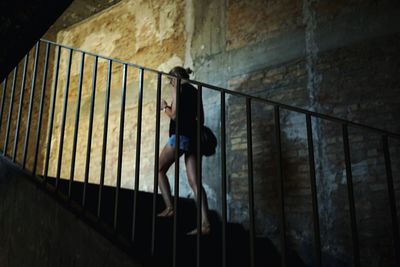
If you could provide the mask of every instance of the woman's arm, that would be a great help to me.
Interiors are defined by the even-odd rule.
[[[172,101],[170,106],[166,105],[165,104],[164,110],[165,114],[170,118],[173,120],[175,119],[176,115],[176,88],[174,85],[172,92]]]

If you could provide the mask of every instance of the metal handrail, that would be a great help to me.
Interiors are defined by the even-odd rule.
[[[182,79],[199,86],[233,95],[247,98],[249,97],[254,100],[259,101],[282,108],[287,110],[292,111],[319,118],[328,120],[337,123],[350,125],[354,127],[359,128],[367,129],[374,132],[387,135],[387,136],[395,138],[400,139],[400,133],[396,133],[378,128],[374,127],[368,125],[347,120],[336,117],[329,115],[285,104],[260,97],[240,92],[234,91],[221,87],[190,79],[183,79]],[[89,55],[108,60],[111,60],[122,64],[141,69],[151,72],[174,77],[174,75],[164,72],[132,63],[115,58],[106,56],[65,45],[44,39],[39,39],[44,42],[45,42],[61,47],[69,49]]]

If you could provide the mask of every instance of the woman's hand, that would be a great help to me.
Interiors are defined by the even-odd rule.
[[[164,111],[166,115],[172,119],[175,119],[175,108],[174,101],[171,102],[171,106],[169,106],[167,102],[163,99],[162,98],[160,105],[161,112],[162,111]]]
[[[168,102],[167,104],[166,100],[162,99],[161,103],[160,104],[160,109],[163,110],[167,107],[168,107]]]

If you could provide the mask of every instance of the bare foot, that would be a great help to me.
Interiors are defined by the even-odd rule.
[[[210,232],[210,224],[208,223],[203,223],[201,229],[201,234],[204,235],[208,235]],[[196,228],[191,231],[186,234],[188,235],[197,235],[198,231],[197,228]]]
[[[163,218],[172,217],[174,214],[174,209],[171,207],[169,207],[167,208],[156,216],[159,217],[165,217]]]

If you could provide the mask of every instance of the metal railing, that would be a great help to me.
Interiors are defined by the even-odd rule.
[[[181,80],[168,74],[134,64],[96,54],[41,39],[36,45],[27,123],[24,138],[22,162],[18,162],[25,170],[29,139],[35,137],[33,169],[29,170],[33,176],[38,175],[37,170],[40,138],[44,130],[43,117],[45,99],[51,96],[47,132],[46,150],[44,160],[43,183],[48,183],[49,160],[52,143],[56,98],[59,76],[61,51],[66,50],[68,54],[61,120],[59,147],[57,161],[55,191],[58,191],[62,163],[64,138],[70,83],[72,53],[80,55],[79,79],[73,133],[72,155],[69,180],[68,199],[71,199],[71,191],[74,175],[81,106],[83,76],[86,57],[94,58],[92,79],[88,133],[83,194],[81,206],[85,209],[87,188],[90,169],[91,142],[93,133],[94,107],[95,102],[98,59],[107,60],[107,76],[104,109],[103,134],[97,210],[97,217],[101,216],[102,192],[104,188],[110,104],[110,94],[113,64],[122,64],[121,101],[114,216],[113,227],[117,230],[119,194],[121,188],[122,162],[124,142],[124,128],[127,87],[127,72],[129,66],[138,70],[139,80],[138,88],[136,149],[133,216],[131,241],[135,242],[137,215],[137,206],[141,149],[143,92],[144,88],[144,72],[150,72],[157,75],[156,92],[156,114],[154,158],[154,183],[152,217],[151,253],[155,251],[155,240],[159,159],[160,131],[160,111],[162,77],[176,78],[178,84],[176,109],[179,110],[179,95]],[[246,115],[248,171],[249,227],[249,240],[250,266],[255,266],[255,216],[252,138],[252,104],[257,101],[273,107],[278,161],[278,175],[280,183],[281,258],[282,266],[287,266],[287,246],[282,155],[281,124],[280,114],[282,110],[290,111],[304,115],[306,120],[309,165],[312,196],[315,256],[316,266],[322,266],[321,255],[321,239],[316,180],[312,117],[335,123],[342,126],[342,135],[349,200],[354,266],[360,266],[360,256],[353,188],[351,161],[350,157],[348,128],[351,127],[378,134],[382,139],[389,197],[395,255],[398,264],[400,264],[400,242],[391,161],[388,142],[389,137],[400,141],[399,134],[352,122],[327,115],[299,108],[192,80],[187,80],[198,88],[198,114],[200,114],[200,105],[204,88],[214,90],[220,93],[221,119],[220,147],[222,222],[222,234],[221,238],[222,254],[222,266],[227,266],[227,207],[226,124],[226,95],[233,95],[246,99]],[[17,83],[18,66],[14,68],[6,125],[2,121],[6,98],[7,78],[3,81],[0,108],[0,128],[6,127],[2,155],[10,157],[15,163],[17,153],[27,69],[28,54],[24,60],[16,126],[12,154],[7,153],[10,142],[10,135]],[[36,133],[34,137],[29,134],[32,120],[32,107],[34,98],[39,50],[44,44],[45,55],[40,94],[40,103]],[[177,233],[179,226],[178,215],[180,211],[178,206],[179,190],[179,151],[176,145],[175,154],[175,168],[174,199],[175,208],[173,230],[173,266],[177,266],[177,259],[179,252]],[[48,92],[46,85],[49,69],[49,52],[51,47],[55,47],[54,67],[52,91]],[[200,266],[201,256],[201,237],[197,234],[197,266]],[[198,119],[197,136],[197,158],[200,159],[200,137],[201,125]],[[202,183],[201,159],[197,163],[198,187],[200,191]],[[201,204],[197,210],[197,222],[198,232],[201,233]],[[176,121],[177,141],[179,144],[179,112]],[[197,204],[202,202],[202,194],[197,194]]]

